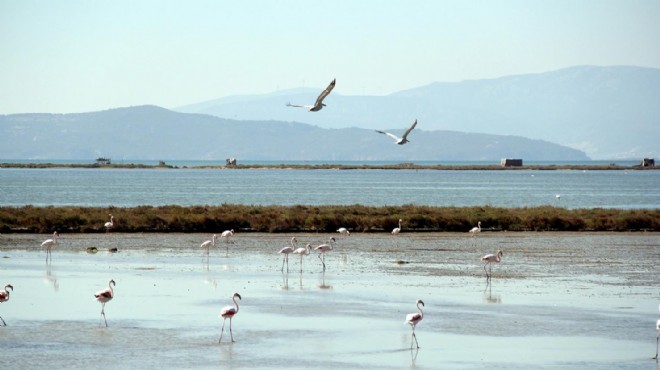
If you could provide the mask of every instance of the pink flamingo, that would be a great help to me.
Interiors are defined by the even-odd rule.
[[[424,302],[420,298],[416,303],[417,308],[419,312],[417,313],[411,313],[407,315],[405,323],[409,324],[412,328],[411,348],[412,350],[412,339],[414,339],[418,349],[420,348],[418,344],[415,332],[416,325],[423,319],[424,315],[420,305],[425,306]]]
[[[324,259],[325,253],[329,252],[329,251],[333,250],[333,243],[335,242],[335,238],[334,237],[330,237],[329,239],[329,243],[320,245],[314,248],[315,251],[319,252],[318,257],[321,261],[323,265],[323,271],[327,270],[325,264]]]
[[[289,254],[293,253],[295,250],[296,245],[297,241],[296,237],[292,237],[290,242],[291,244],[292,245],[281,249],[278,253],[283,255],[283,261],[281,271],[283,272],[284,264],[286,261],[287,268],[287,272],[289,271],[288,258]]]
[[[13,287],[11,284],[7,284],[4,288],[4,290],[0,290],[0,303],[7,302],[9,299],[9,294],[10,296],[8,289],[12,289],[10,290],[13,291]],[[4,320],[0,315],[0,320],[2,320],[3,326],[7,326]]]
[[[109,280],[109,287],[104,290],[96,292],[94,295],[96,300],[102,304],[101,316],[102,316],[105,322],[106,328],[108,326],[104,311],[104,307],[106,303],[113,299],[114,296],[113,287],[116,284],[114,280]]]
[[[302,274],[302,266],[303,256],[309,255],[311,251],[311,244],[307,242],[306,247],[302,247],[298,248],[294,251],[292,252],[295,254],[300,254],[300,271]]]
[[[114,216],[111,214],[109,214],[110,218],[110,221],[105,223],[104,226],[104,227],[106,230],[106,232],[110,231],[114,226]]]
[[[477,235],[476,234],[481,232],[481,223],[479,220],[478,223],[476,227],[474,227],[468,231],[470,232],[473,237]]]
[[[399,219],[398,224],[399,225],[398,227],[393,229],[391,233],[394,237],[398,236],[399,232],[400,233],[402,229],[401,223],[402,225],[402,219]]]
[[[503,252],[500,250],[495,254],[490,254],[486,255],[481,258],[481,261],[485,262],[484,267],[484,271],[486,272],[488,281],[491,278],[492,274],[492,267],[491,263],[500,263],[501,261],[501,257],[503,256]],[[486,269],[487,264],[488,265],[491,272],[489,275],[489,273]]]
[[[226,247],[226,252],[228,255],[228,244],[233,242],[229,239],[234,235],[234,230],[232,229],[230,230],[226,230],[222,232],[220,237],[221,239],[223,238],[225,239]]]
[[[347,228],[343,227],[341,227],[336,231],[339,233],[343,236],[350,236],[350,232]]]
[[[46,248],[47,255],[46,260],[47,262],[49,259],[49,257],[52,261],[51,249],[56,245],[57,241],[57,239],[59,235],[57,231],[56,230],[53,234],[53,238],[52,239],[48,239],[41,243],[41,247]]]
[[[239,306],[235,299],[238,298],[240,301],[242,298],[238,293],[234,293],[232,300],[234,303],[235,307],[231,306],[227,306],[223,308],[220,312],[219,316],[223,318],[223,323],[221,331],[221,335],[219,341],[220,344],[223,336],[225,323],[228,317],[230,321],[230,326],[229,330],[230,330],[231,341],[234,342],[233,338],[232,329],[232,318],[237,314],[239,310]]]
[[[209,249],[213,247],[215,247],[217,235],[213,233],[212,240],[208,240],[204,242],[200,245],[200,247],[206,249],[206,253],[208,257],[209,254]]]

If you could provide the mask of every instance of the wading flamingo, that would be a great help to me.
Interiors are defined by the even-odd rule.
[[[56,245],[57,241],[57,239],[59,235],[57,231],[56,230],[53,234],[53,238],[52,239],[48,239],[41,243],[41,247],[46,248],[47,255],[46,257],[46,261],[50,260],[49,259],[49,257],[52,261],[51,249]]]
[[[204,242],[200,245],[200,247],[206,249],[206,253],[208,257],[210,248],[215,247],[217,236],[217,234],[213,234],[212,239],[213,240],[208,240]]]
[[[379,133],[384,134],[394,139],[395,143],[395,144],[402,145],[406,144],[406,143],[410,142],[407,138],[407,137],[417,124],[417,120],[415,120],[413,124],[407,129],[401,138],[391,133],[383,131],[375,130],[375,131]]]
[[[313,249],[318,252],[319,252],[318,257],[321,261],[323,266],[323,270],[324,272],[326,270],[326,266],[324,260],[325,253],[330,251],[333,250],[333,243],[335,242],[335,238],[330,236],[328,244],[323,244],[318,246]]]
[[[113,299],[114,295],[113,287],[115,284],[115,280],[109,280],[109,288],[107,288],[94,294],[96,300],[102,304],[101,316],[103,317],[106,327],[108,326],[104,311],[104,307],[106,303]]]
[[[484,267],[484,272],[485,270],[487,276],[487,280],[491,278],[492,274],[492,267],[491,263],[500,263],[501,261],[501,257],[503,256],[503,252],[500,250],[495,254],[490,254],[486,255],[481,258],[481,261],[485,262]],[[489,266],[490,274],[486,269],[487,264]]]
[[[311,244],[307,242],[306,247],[302,247],[298,248],[294,251],[292,252],[295,254],[300,254],[300,271],[302,274],[302,266],[303,256],[306,256],[310,254],[311,250]]]
[[[469,232],[473,238],[476,234],[481,232],[481,223],[479,220],[477,226],[469,230]]]
[[[398,227],[393,229],[391,233],[394,237],[398,236],[399,232],[400,233],[402,229],[401,223],[402,225],[402,219],[399,219],[398,222]]]
[[[350,236],[350,231],[347,229],[343,227],[342,227],[337,230],[341,235],[346,236]]]
[[[419,312],[417,313],[411,313],[407,315],[405,323],[410,324],[412,328],[411,347],[412,350],[412,341],[414,338],[417,348],[420,348],[418,344],[415,332],[416,325],[423,319],[423,312],[419,305],[425,306],[424,302],[420,298],[416,303],[417,308]]]
[[[0,303],[7,302],[9,299],[10,294],[9,293],[8,289],[12,289],[10,290],[13,291],[13,287],[11,284],[7,284],[4,288],[4,290],[0,290]],[[2,320],[3,327],[4,326],[6,326],[6,324],[3,318],[0,315],[0,320]]]
[[[290,242],[291,244],[292,245],[281,249],[278,253],[283,255],[283,261],[281,271],[283,272],[284,265],[286,261],[287,271],[288,273],[289,269],[288,260],[289,255],[295,251],[295,249],[297,241],[296,237],[292,237]]]
[[[232,230],[227,230],[223,231],[220,237],[221,239],[223,238],[225,239],[225,243],[230,244],[228,243],[233,243],[230,239],[234,234],[234,229],[230,229]],[[228,250],[228,245],[227,247],[227,252]]]
[[[110,221],[105,223],[104,226],[104,227],[106,230],[106,232],[110,231],[114,226],[114,216],[111,214],[109,214],[110,218]]]
[[[237,314],[239,310],[239,306],[235,299],[238,298],[239,300],[243,298],[237,293],[234,293],[232,299],[234,303],[235,307],[231,306],[227,306],[223,308],[220,312],[219,316],[223,318],[223,323],[221,331],[221,335],[219,341],[221,343],[223,332],[224,334],[224,327],[227,317],[230,321],[230,325],[229,332],[230,330],[231,341],[234,342],[233,338],[232,329],[232,320],[233,316]]]
[[[307,110],[311,112],[316,112],[321,110],[327,104],[323,104],[323,100],[327,97],[335,86],[336,82],[336,79],[333,79],[328,86],[317,98],[314,105],[294,105],[289,102],[286,106],[293,107],[297,107],[309,109]]]

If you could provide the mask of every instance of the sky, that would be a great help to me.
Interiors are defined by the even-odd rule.
[[[0,114],[27,113],[76,113],[147,104],[172,108],[234,95],[259,94],[300,87],[324,88],[334,78],[338,79],[334,93],[345,95],[383,95],[432,83],[494,78],[510,75],[545,72],[577,65],[627,65],[660,68],[660,0],[540,1],[400,0],[270,1],[66,0],[0,0]]]

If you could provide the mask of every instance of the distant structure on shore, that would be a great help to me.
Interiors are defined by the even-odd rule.
[[[522,167],[523,165],[523,159],[515,159],[503,158],[500,163],[502,167]]]
[[[641,166],[644,167],[655,167],[655,163],[654,158],[643,158],[642,163],[641,161]]]
[[[100,157],[96,159],[96,164],[99,165],[110,165],[111,163],[111,159],[109,158],[104,157]]]

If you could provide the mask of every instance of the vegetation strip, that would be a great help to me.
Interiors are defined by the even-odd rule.
[[[482,232],[495,231],[660,231],[660,209],[621,210],[617,209],[568,209],[549,206],[516,208],[476,207],[438,207],[411,205],[374,207],[359,205],[337,206],[313,206],[307,205],[285,206],[271,206],[224,204],[219,206],[142,206],[129,208],[111,207],[0,207],[0,233],[48,233],[57,232],[85,233],[106,232],[104,225],[110,213],[114,215],[115,221],[111,232],[207,232],[212,233],[228,229],[234,229],[241,232],[335,232],[340,227],[346,227],[352,232],[389,232],[398,225],[398,220],[403,219],[403,232],[467,232],[481,220]]]

